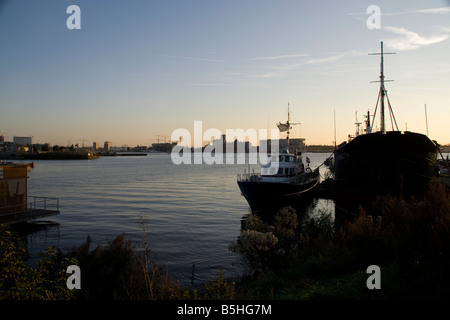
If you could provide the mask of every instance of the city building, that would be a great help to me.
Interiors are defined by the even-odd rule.
[[[112,145],[112,142],[108,141],[107,140],[104,144],[104,151],[109,151]]]
[[[32,137],[18,137],[14,136],[13,139],[13,143],[18,146],[31,146],[32,144]]]
[[[289,151],[295,153],[293,152],[297,153],[299,152],[304,153],[306,152],[305,139],[303,138],[290,138],[289,141]],[[261,140],[260,142],[260,146],[263,144],[267,146],[267,153],[271,153],[272,151],[271,149],[272,143],[278,144],[279,152],[282,152],[283,149],[286,148],[287,144],[287,139],[276,139],[272,140],[271,139],[267,140]]]

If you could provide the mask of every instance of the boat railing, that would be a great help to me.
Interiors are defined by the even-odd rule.
[[[25,221],[51,215],[59,214],[59,198],[41,197],[29,196],[28,201],[12,205],[0,207],[0,224],[11,224]]]
[[[28,196],[28,209],[31,210],[43,210],[45,211],[50,210],[54,210],[59,211],[59,198],[47,197]]]
[[[238,174],[237,177],[237,181],[240,182],[256,182],[262,180],[261,173],[254,173],[256,172],[248,173],[244,172],[243,174]],[[303,175],[299,176],[296,182],[297,183],[306,183],[317,178],[319,174],[319,168],[317,168]]]
[[[57,198],[46,197],[28,196],[28,202],[22,202],[14,204],[8,206],[4,206],[0,207],[0,214],[9,213],[21,212],[29,210],[29,211],[34,210],[43,210],[41,211],[55,210],[59,211],[59,199]]]
[[[238,174],[237,177],[237,181],[240,182],[255,182],[261,180],[261,173],[257,173],[253,172],[254,173],[248,173]]]

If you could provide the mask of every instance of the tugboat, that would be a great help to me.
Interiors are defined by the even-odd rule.
[[[381,55],[380,74],[380,87],[374,117],[379,103],[381,118],[380,124],[381,130],[373,133],[373,125],[370,120],[371,114],[367,114],[365,134],[358,134],[348,142],[340,146],[335,152],[335,166],[333,188],[333,192],[337,209],[346,214],[357,215],[360,204],[367,209],[372,209],[381,198],[388,194],[400,197],[406,197],[423,193],[428,186],[428,182],[435,176],[435,165],[439,149],[437,143],[429,139],[427,135],[407,131],[403,132],[399,131],[385,88],[384,61],[383,42],[381,42],[381,53],[375,53]],[[385,124],[385,100],[387,101],[392,122],[392,131],[386,131]]]
[[[309,166],[309,158],[306,159],[306,166],[303,162],[301,151],[290,152],[289,136],[292,123],[290,121],[289,104],[288,107],[288,119],[286,123],[277,123],[280,132],[287,132],[286,139],[287,143],[282,149],[282,153],[275,153],[270,155],[266,164],[262,165],[260,173],[249,173],[239,174],[237,178],[237,183],[242,193],[249,205],[253,213],[257,212],[280,208],[280,207],[290,205],[298,205],[301,201],[305,200],[307,195],[317,186],[320,180],[319,168],[312,170]]]

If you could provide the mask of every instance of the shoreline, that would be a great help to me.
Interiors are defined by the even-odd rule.
[[[99,158],[97,154],[92,152],[82,150],[84,151],[71,151],[65,152],[55,151],[36,153],[22,153],[18,152],[4,153],[0,153],[0,159],[5,160],[79,160],[86,159],[86,160]]]

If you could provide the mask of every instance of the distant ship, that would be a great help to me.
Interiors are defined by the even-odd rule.
[[[381,118],[380,131],[372,133],[373,125],[370,120],[370,114],[367,115],[365,133],[357,135],[335,151],[335,166],[333,188],[336,208],[356,215],[360,204],[368,208],[374,205],[377,199],[388,194],[401,197],[406,197],[419,194],[425,191],[429,182],[436,174],[435,165],[439,149],[436,143],[430,140],[426,135],[407,131],[403,132],[399,131],[384,85],[385,81],[383,62],[383,42],[381,42],[381,54],[380,75],[380,88],[374,118],[379,102]],[[395,122],[396,130],[386,131],[385,124],[385,100],[387,100],[393,127]]]
[[[289,136],[291,127],[290,119],[289,106],[288,107],[288,122],[276,124],[281,132],[287,132],[286,139],[287,143],[282,149],[282,153],[272,153],[269,157],[267,164],[261,166],[261,173],[255,173],[246,172],[238,175],[237,182],[243,196],[244,196],[253,212],[269,210],[292,204],[296,205],[305,199],[306,195],[316,187],[320,180],[319,169],[312,170],[309,166],[309,158],[306,159],[306,166],[303,162],[301,151],[290,152]],[[278,168],[276,172],[272,170],[277,167],[272,165],[278,161]]]

